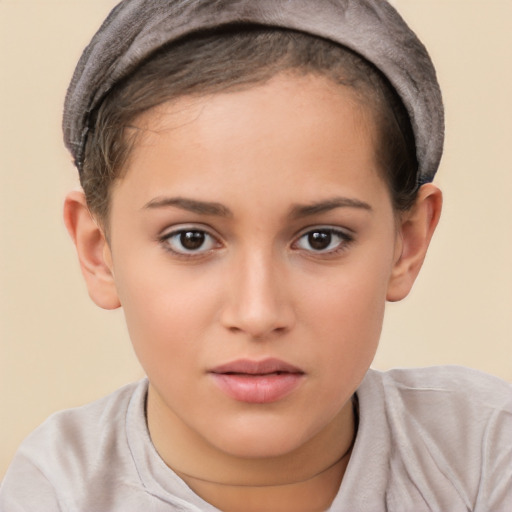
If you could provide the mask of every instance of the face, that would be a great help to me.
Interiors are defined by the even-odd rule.
[[[320,77],[283,75],[250,89],[199,98],[184,98],[145,114],[136,124],[140,133],[124,176],[113,187],[109,224],[112,271],[135,351],[150,380],[149,397],[164,422],[199,437],[216,450],[242,457],[275,457],[292,451],[328,429],[345,408],[374,357],[381,329],[386,293],[398,246],[392,204],[375,159],[373,122],[350,90]]]

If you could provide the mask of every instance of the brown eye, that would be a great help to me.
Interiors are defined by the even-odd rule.
[[[312,253],[323,253],[327,254],[334,253],[347,247],[353,239],[352,235],[348,234],[341,230],[333,228],[318,228],[316,229],[312,229],[304,234],[294,243],[294,247]]]
[[[172,232],[164,236],[161,241],[165,248],[175,253],[185,255],[200,255],[213,249],[218,245],[216,239],[211,235],[205,231],[197,229],[181,229]]]
[[[309,246],[314,250],[320,251],[328,248],[331,243],[332,238],[332,234],[330,232],[320,231],[315,231],[317,232],[312,232],[307,235],[308,239]]]
[[[200,231],[187,231],[180,234],[180,242],[183,248],[188,249],[186,250],[192,251],[197,250],[201,248],[205,241],[205,233]]]

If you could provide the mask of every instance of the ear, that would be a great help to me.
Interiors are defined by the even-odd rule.
[[[438,223],[442,207],[442,193],[434,184],[424,184],[420,189],[415,203],[411,209],[401,215],[398,228],[396,258],[388,285],[386,300],[393,302],[401,300],[408,295],[421,268],[431,239]]]
[[[86,202],[84,193],[80,191],[72,191],[67,195],[64,205],[64,221],[68,231],[76,247],[82,273],[85,279],[90,298],[100,307],[106,309],[117,309],[120,305],[114,280],[111,252],[104,233],[90,212]]]

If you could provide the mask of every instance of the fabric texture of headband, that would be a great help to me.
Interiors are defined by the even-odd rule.
[[[66,96],[63,120],[64,140],[73,157],[77,168],[81,171],[91,115],[114,86],[160,47],[192,33],[235,24],[248,24],[296,30],[332,41],[356,52],[377,67],[387,78],[396,90],[408,112],[415,137],[416,151],[419,168],[417,179],[419,185],[432,180],[438,168],[442,153],[444,138],[444,109],[435,70],[425,47],[392,6],[384,0],[124,0],[113,9],[80,58]]]

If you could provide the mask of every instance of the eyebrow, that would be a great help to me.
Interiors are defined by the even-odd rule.
[[[201,215],[210,215],[224,217],[232,217],[233,214],[229,208],[219,203],[196,200],[180,197],[158,197],[153,199],[144,205],[143,209],[154,209],[171,207],[175,207]],[[329,199],[317,202],[307,205],[296,205],[291,208],[289,215],[292,218],[301,218],[315,215],[323,213],[339,208],[354,208],[372,211],[372,207],[367,203],[354,198],[340,197],[335,197]]]
[[[175,207],[195,213],[203,215],[209,215],[225,217],[232,217],[232,212],[225,206],[219,203],[202,201],[178,197],[158,197],[153,199],[144,205],[143,209],[155,209],[160,208]]]
[[[290,212],[290,217],[295,218],[299,218],[306,217],[323,213],[339,208],[351,208],[362,209],[371,212],[373,210],[369,203],[353,198],[343,197],[335,197],[329,199],[307,205],[299,205],[293,206]]]

